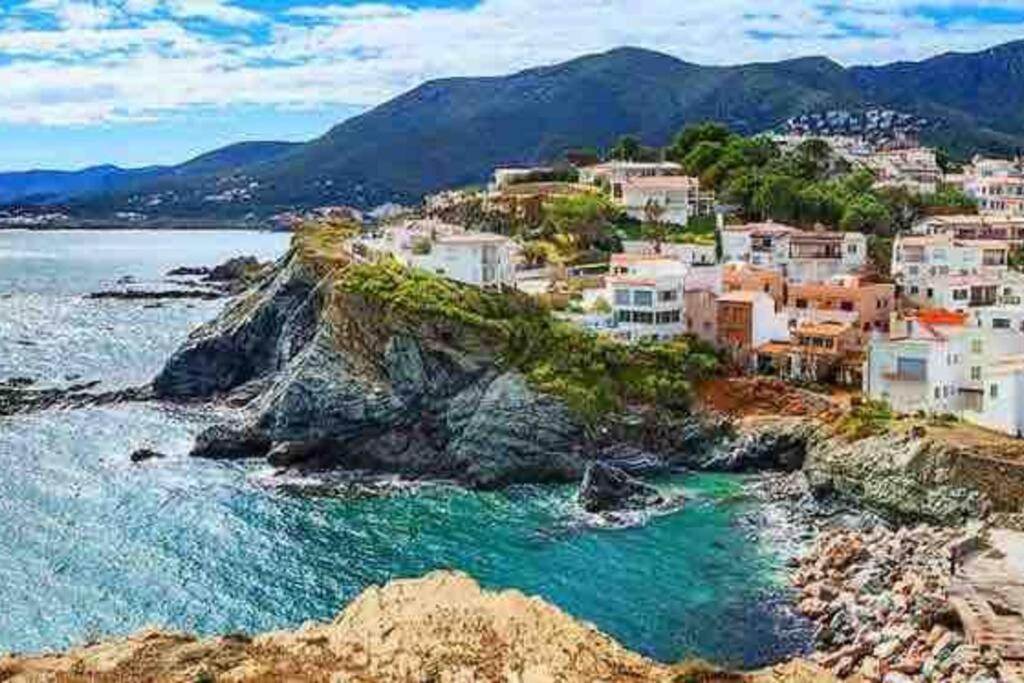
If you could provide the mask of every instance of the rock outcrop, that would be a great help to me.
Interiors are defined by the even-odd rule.
[[[275,273],[230,305],[223,315],[197,330],[168,362],[153,384],[158,397],[171,400],[222,399],[245,407],[246,421],[242,427],[219,427],[200,436],[192,455],[211,457],[271,456],[276,465],[312,468],[330,467],[454,479],[483,489],[525,482],[576,481],[583,475],[586,436],[583,427],[561,400],[535,392],[518,372],[502,370],[487,349],[467,350],[449,340],[451,331],[415,327],[386,317],[374,302],[336,291],[329,278],[319,278],[292,253],[279,265]]]
[[[396,581],[364,591],[332,623],[309,623],[298,629],[254,636],[236,635],[201,640],[193,636],[151,629],[126,638],[83,646],[59,654],[0,658],[0,679],[8,683],[50,682],[81,683],[96,681],[187,683],[204,680],[240,683],[262,681],[349,681],[356,683],[435,681],[441,683],[476,681],[483,683],[561,681],[567,682],[668,683],[673,681],[738,682],[802,681],[827,683],[833,680],[824,670],[798,660],[764,672],[748,675],[718,671],[699,662],[674,666],[654,662],[625,648],[590,625],[577,621],[541,599],[528,597],[517,591],[486,592],[467,575],[438,571],[420,579]]]
[[[596,462],[587,467],[577,498],[584,510],[593,513],[645,509],[662,505],[666,502],[663,496],[655,488],[640,481],[614,466],[601,462]]]

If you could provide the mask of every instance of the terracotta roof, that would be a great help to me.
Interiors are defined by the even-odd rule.
[[[796,334],[837,337],[853,328],[849,323],[845,323],[834,321],[825,321],[827,322],[804,324],[797,328]]]
[[[763,296],[770,296],[760,291],[736,290],[737,291],[727,292],[719,296],[719,302],[728,302],[751,303],[757,300]]]

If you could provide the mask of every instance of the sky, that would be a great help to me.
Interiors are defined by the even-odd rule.
[[[650,48],[701,64],[728,64],[824,54],[843,64],[872,64],[925,57],[948,51],[972,51],[1024,37],[1024,0],[575,0],[563,3],[546,0],[73,0],[0,0],[0,169],[75,168],[101,163],[135,166],[176,163],[222,145],[243,140],[305,140],[322,133],[339,122],[435,77],[502,74],[627,45]]]

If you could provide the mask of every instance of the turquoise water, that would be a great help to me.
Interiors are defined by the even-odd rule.
[[[528,487],[483,494],[435,485],[378,497],[317,498],[270,485],[269,472],[257,465],[193,461],[185,456],[193,434],[215,417],[200,411],[140,406],[44,413],[0,422],[0,651],[60,647],[99,634],[121,634],[152,623],[209,633],[279,628],[330,617],[367,585],[447,567],[468,571],[490,587],[513,587],[546,597],[573,615],[591,621],[629,646],[667,661],[693,653],[725,663],[757,665],[804,648],[808,627],[788,611],[780,568],[785,558],[757,539],[756,508],[742,498],[740,479],[703,475],[669,480],[663,486],[684,489],[690,498],[682,510],[629,529],[594,529],[575,507],[571,487]],[[137,302],[83,302],[79,295],[125,273],[151,280],[173,265],[213,263],[233,253],[275,254],[285,247],[281,236],[238,233],[35,235],[0,232],[0,294],[15,295],[0,302],[0,376],[31,374],[52,379],[73,372],[117,384],[150,377],[191,326],[215,314],[219,302],[188,308],[180,302],[144,313]],[[155,446],[171,457],[137,466],[126,455],[142,445]],[[46,335],[43,346],[24,346],[17,339],[37,337]],[[19,300],[31,302],[29,320],[19,319]],[[86,253],[95,247],[104,255],[95,261]]]

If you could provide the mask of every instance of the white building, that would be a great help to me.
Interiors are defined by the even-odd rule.
[[[497,191],[518,183],[526,182],[533,178],[540,177],[553,173],[554,169],[550,167],[506,167],[494,169],[492,180],[488,188],[492,191]]]
[[[484,287],[515,286],[514,260],[517,252],[516,244],[506,237],[492,233],[468,231],[458,226],[432,220],[410,220],[398,225],[386,228],[381,236],[374,238],[361,237],[351,241],[351,248],[355,253],[369,258],[392,257],[406,265],[424,270],[467,284]]]
[[[661,244],[659,253],[654,242],[643,240],[626,240],[622,242],[623,252],[629,254],[651,256],[661,256],[677,260],[689,266],[714,266],[717,262],[716,248],[715,244],[682,243],[666,242]]]
[[[720,230],[723,258],[727,262],[744,262],[759,267],[778,270],[791,282],[797,283],[826,281],[838,275],[853,274],[863,270],[867,262],[867,240],[865,234],[849,232],[805,231],[786,225],[769,222],[754,224],[725,226]]]
[[[870,343],[864,378],[864,392],[872,398],[887,401],[899,413],[951,414],[973,423],[1017,436],[1024,427],[1024,414],[1021,389],[1024,383],[1024,334],[1018,329],[994,329],[970,325],[968,315],[945,311],[924,311],[905,319],[894,319],[890,339]]]
[[[621,199],[623,191],[623,184],[630,180],[645,177],[654,177],[682,175],[682,166],[672,162],[644,162],[622,161],[613,160],[578,169],[580,184],[599,185],[606,184],[613,198]]]
[[[938,164],[935,149],[916,147],[905,149],[891,150],[874,152],[860,159],[861,163],[874,172],[876,177],[875,187],[899,187],[918,194],[931,194],[936,192],[942,180],[942,171]]]
[[[1013,160],[986,158],[978,156],[964,172],[962,179],[964,191],[978,202],[979,211],[983,213],[1001,213],[1019,216],[1024,215],[1024,170],[1018,160]]]
[[[1008,272],[1009,247],[1006,242],[987,240],[958,240],[948,233],[925,235],[897,235],[893,245],[892,276],[901,287],[903,295],[920,306],[945,307],[955,311],[965,306],[991,305],[996,303],[999,295],[998,283]]]
[[[1017,248],[1024,246],[1024,216],[1014,216],[1002,214],[988,214],[984,215],[945,215],[926,217],[914,225],[911,230],[912,234],[927,235],[949,234],[955,239],[967,241],[978,240],[1003,241],[1010,247]]]
[[[623,254],[616,254],[611,256],[611,273],[606,279],[607,298],[613,307],[614,335],[628,341],[653,340],[666,340],[683,335],[686,331],[684,309],[684,284],[689,268],[677,260],[663,257]]]
[[[659,221],[686,227],[691,216],[710,214],[713,208],[714,200],[712,193],[701,193],[699,179],[692,177],[678,176],[649,176],[630,178],[621,183],[621,195],[615,197],[628,216],[637,220],[643,220],[647,217],[649,204],[653,204],[660,208]]]

